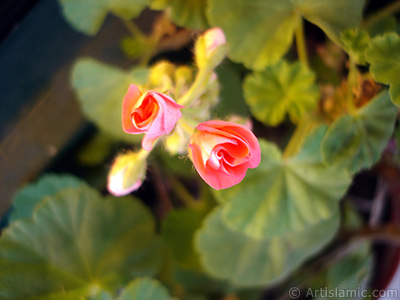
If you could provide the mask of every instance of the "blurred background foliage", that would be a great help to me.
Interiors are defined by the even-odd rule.
[[[399,217],[399,130],[397,124],[400,68],[399,1],[329,0],[174,0],[59,0],[59,8],[70,25],[83,34],[93,37],[101,31],[108,14],[118,18],[129,34],[120,39],[117,55],[124,55],[132,62],[128,69],[89,57],[79,57],[71,68],[70,83],[83,114],[96,129],[59,161],[67,160],[48,168],[54,174],[45,174],[16,193],[8,223],[0,238],[0,298],[5,299],[129,299],[152,300],[175,299],[190,300],[287,299],[290,287],[297,286],[303,291],[312,288],[372,289],[385,287],[390,278],[380,266],[388,249],[376,246],[377,240],[396,245],[400,238]],[[147,178],[141,189],[129,196],[117,198],[105,194],[106,175],[115,156],[129,154],[131,149],[137,149],[141,138],[123,133],[121,126],[121,101],[130,83],[135,83],[145,90],[172,91],[176,97],[183,97],[203,74],[200,51],[194,42],[206,28],[222,27],[227,37],[228,58],[214,69],[219,81],[205,80],[198,103],[188,108],[188,123],[214,118],[246,123],[251,121],[262,148],[262,160],[258,168],[248,171],[245,179],[238,185],[222,191],[214,191],[204,184],[194,172],[183,146],[188,139],[177,130],[148,159]],[[148,29],[144,30],[133,20],[150,10],[160,11],[147,18]],[[62,174],[70,161],[77,165],[75,176]],[[386,277],[386,282],[380,282],[376,277]]]

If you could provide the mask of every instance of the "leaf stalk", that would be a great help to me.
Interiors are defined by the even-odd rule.
[[[307,49],[305,36],[304,31],[304,22],[302,18],[300,18],[300,19],[297,26],[295,30],[295,35],[296,45],[299,61],[308,67],[309,67],[309,62],[307,53]]]

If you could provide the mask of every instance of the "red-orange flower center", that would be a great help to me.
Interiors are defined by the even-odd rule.
[[[157,115],[159,110],[159,106],[156,100],[152,97],[147,97],[142,103],[139,107],[133,110],[131,115],[132,123],[139,129],[144,129],[144,130],[148,128]]]
[[[138,87],[133,84],[131,84],[124,98],[122,108],[122,127],[125,132],[132,134],[140,134],[144,133],[145,135],[142,141],[142,147],[147,151],[151,150],[156,139],[163,135],[170,134],[179,119],[181,118],[182,114],[180,110],[183,106],[176,103],[174,99],[165,94],[153,91],[147,91],[146,93],[142,94]]]

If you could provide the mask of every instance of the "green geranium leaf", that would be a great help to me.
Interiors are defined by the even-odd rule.
[[[351,173],[355,173],[361,169],[371,167],[380,157],[393,131],[397,113],[397,109],[390,101],[389,96],[387,91],[383,91],[376,96],[366,105],[361,108],[352,115],[344,115],[340,117],[331,125],[324,138],[321,147],[321,151],[323,159],[326,164],[344,168]]]
[[[61,175],[49,174],[43,176],[35,183],[29,185],[19,191],[15,196],[13,202],[13,210],[10,216],[10,221],[14,221],[25,218],[32,218],[34,210],[37,204],[40,203],[45,196],[52,196],[58,193],[61,189],[70,188],[75,188],[85,184],[84,182],[77,178],[73,176],[69,175]]]
[[[321,28],[328,36],[331,39],[336,43],[340,45],[340,33],[346,29],[357,27],[361,21],[364,4],[364,0],[354,0],[350,1],[344,0],[289,0],[292,2],[297,2],[297,8],[300,9],[301,13],[305,19]]]
[[[236,286],[243,287],[266,286],[277,282],[285,278],[305,260],[320,250],[334,236],[339,224],[338,207],[330,211],[330,216],[312,227],[296,232],[289,232],[262,239],[254,239],[244,234],[231,229],[223,219],[221,208],[217,208],[206,220],[203,226],[197,234],[195,242],[205,269],[212,275],[218,278],[228,280]]]
[[[390,85],[390,89],[389,91],[392,102],[399,107],[400,103],[400,37],[395,33],[390,33],[383,36],[376,37],[371,41],[369,49],[366,52],[366,59],[370,64],[370,72],[375,80],[378,82]]]
[[[265,66],[275,64],[287,52],[292,43],[294,30],[303,17],[321,28],[335,43],[340,43],[339,36],[340,32],[348,28],[357,27],[361,19],[364,0],[283,0],[278,2],[274,0],[210,0],[208,14],[211,25],[222,28],[225,32],[230,49],[229,57],[236,62],[242,62],[246,67],[257,70],[263,70]]]
[[[369,34],[365,31],[357,28],[355,29],[349,29],[342,32],[340,37],[345,49],[349,54],[349,55],[354,61],[356,63],[360,65],[366,65],[365,55],[365,51],[368,47],[370,40]]]
[[[396,83],[395,84],[391,84],[389,89],[390,97],[391,101],[396,105],[399,106],[400,104],[400,84]]]
[[[252,113],[257,119],[267,125],[275,126],[282,122],[288,114],[295,123],[306,113],[311,111],[315,106],[319,97],[319,89],[315,82],[315,74],[305,66],[300,63],[289,64],[285,61],[282,61],[277,64],[266,68],[263,72],[258,72],[248,75],[244,83],[244,92],[246,101],[249,106]]]
[[[157,10],[163,10],[170,7],[170,16],[173,22],[180,26],[189,28],[194,29],[203,29],[207,27],[207,20],[205,14],[206,0],[152,0],[151,4],[151,8]]]
[[[87,118],[96,124],[102,130],[107,134],[116,139],[132,143],[140,140],[141,136],[127,134],[122,129],[122,100],[128,89],[129,84],[144,85],[147,81],[149,73],[147,69],[139,68],[135,68],[129,71],[125,71],[102,63],[90,58],[78,59],[78,61],[73,68],[72,77],[72,85],[76,92],[83,111]]]
[[[91,36],[95,35],[99,30],[105,19],[108,13],[110,13],[125,20],[129,20],[138,16],[147,5],[150,0],[59,0],[62,7],[64,16],[68,21],[76,30]]]
[[[78,188],[64,189],[54,196],[47,197],[37,208],[32,219],[26,219],[15,222],[3,232],[0,241],[0,299],[83,299],[89,296],[96,296],[104,290],[114,293],[116,289],[127,283],[135,276],[150,276],[155,274],[159,266],[160,241],[154,233],[155,225],[150,213],[140,202],[129,197],[120,198],[108,197],[104,199],[96,190],[83,185]]]
[[[198,258],[193,248],[192,242],[194,233],[200,226],[204,215],[203,211],[195,209],[184,209],[182,210],[177,210],[170,212],[165,221],[163,226],[162,235],[167,245],[169,245],[172,251],[173,257],[184,267],[196,270],[199,269]]]
[[[346,256],[332,264],[326,273],[325,277],[326,279],[322,288],[322,289],[328,291],[333,291],[336,289],[340,291],[354,292],[367,290],[368,286],[368,282],[372,274],[372,255],[370,251],[370,245],[366,242],[362,242],[352,247]],[[330,296],[329,299],[337,300],[342,299],[361,299],[361,293],[358,295],[341,295],[339,294],[335,297]],[[326,299],[327,294],[324,296],[314,297],[319,300]]]
[[[350,183],[350,178],[341,170],[326,167],[322,162],[320,151],[320,144],[327,128],[322,126],[314,131],[305,141],[302,149],[294,157],[283,158],[281,152],[274,144],[261,140],[261,163],[256,169],[248,170],[246,177],[241,183],[231,188],[214,192],[221,203],[225,202],[222,212],[222,216],[227,225],[254,238],[260,239],[274,236],[278,236],[286,233],[304,231],[309,227],[328,219],[331,215],[332,210],[337,208],[338,202],[347,189]]]
[[[172,300],[169,295],[167,289],[161,285],[158,281],[148,278],[138,278],[129,283],[128,287],[125,287],[120,297],[117,298],[117,300]]]

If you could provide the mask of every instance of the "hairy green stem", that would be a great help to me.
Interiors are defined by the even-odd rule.
[[[308,116],[304,116],[299,122],[285,149],[283,156],[284,158],[288,158],[292,156],[297,153],[301,146],[304,140],[304,139],[310,131],[313,125],[313,122],[308,121],[309,117]]]
[[[354,94],[353,90],[357,85],[357,76],[358,72],[356,64],[355,64],[353,59],[350,56],[349,65],[349,70],[347,80],[347,107],[348,111],[351,115],[355,111]]]
[[[204,91],[204,87],[211,73],[210,72],[207,68],[203,68],[199,70],[199,71],[194,82],[190,88],[177,102],[181,105],[187,105],[189,104],[200,97]]]
[[[295,34],[296,46],[299,60],[305,65],[309,67],[309,63],[308,59],[306,41],[304,31],[304,22],[302,18],[300,18],[300,19],[297,26],[295,30]]]

